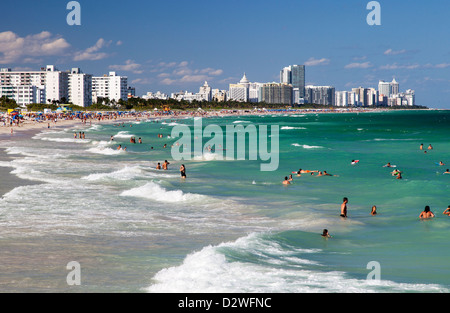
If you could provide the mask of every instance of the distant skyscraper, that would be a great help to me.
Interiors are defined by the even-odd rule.
[[[358,88],[352,88],[352,93],[353,91],[356,95],[356,98],[357,100],[355,104],[357,106],[367,106],[369,103],[369,90],[368,88],[360,87]]]
[[[394,95],[399,94],[399,84],[395,79],[395,77],[391,83],[390,83],[393,96]]]
[[[292,85],[283,83],[278,84],[276,83],[267,83],[262,85],[261,90],[261,102],[269,104],[281,104],[292,105],[293,91]]]
[[[293,88],[298,88],[299,94],[299,98],[304,98],[305,96],[305,66],[303,65],[290,65],[290,66],[283,68],[280,73],[280,83],[291,84]]]
[[[229,96],[230,100],[233,100],[243,102],[257,102],[260,97],[260,90],[263,84],[259,83],[251,82],[247,79],[245,72],[244,75],[238,84],[229,84]]]
[[[335,88],[331,86],[306,86],[305,89],[305,102],[310,104],[333,105],[334,107],[336,101],[335,94]]]
[[[382,96],[388,97],[392,94],[392,90],[391,85],[389,82],[386,82],[382,80],[379,81],[378,89],[379,95],[384,95]]]
[[[212,99],[212,90],[210,86],[208,84],[206,80],[204,84],[204,85],[200,87],[199,92],[200,93],[198,93],[201,98],[201,100],[207,101],[211,101]]]

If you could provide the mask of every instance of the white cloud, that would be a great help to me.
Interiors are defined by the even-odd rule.
[[[450,63],[442,63],[440,64],[433,65],[429,64],[425,65],[425,67],[429,68],[444,69],[450,67]]]
[[[361,57],[356,56],[352,58],[354,59],[352,60],[357,61],[362,61],[367,59],[367,56],[359,56]]]
[[[312,57],[306,61],[305,64],[307,66],[311,66],[328,65],[330,63],[330,59],[324,58],[320,59],[316,59],[313,57]]]
[[[137,84],[146,85],[153,84],[154,82],[154,80],[150,78],[138,78],[133,80],[132,79],[131,84]]]
[[[156,76],[161,79],[160,83],[166,85],[197,83],[213,80],[224,73],[223,69],[207,68],[196,69],[189,65],[192,64],[186,60],[181,62],[161,62],[156,65],[151,72],[161,72]]]
[[[183,83],[198,83],[210,80],[210,77],[206,75],[184,75],[179,81]]]
[[[177,82],[175,81],[177,80],[169,79],[171,78],[166,78],[161,81],[160,82],[161,84],[166,85],[171,85]]]
[[[33,57],[53,56],[65,54],[70,45],[65,39],[60,36],[51,34],[50,32],[46,31],[36,34],[22,37],[11,31],[6,31],[4,32],[0,32],[0,64],[4,64],[17,62],[24,63],[33,63],[41,60]]]
[[[418,64],[403,65],[399,65],[396,63],[392,64],[389,64],[381,66],[380,67],[381,70],[389,70],[406,69],[416,69],[422,67]]]
[[[389,49],[384,52],[384,55],[398,55],[407,53],[407,50],[404,49],[395,51],[393,49]]]
[[[365,69],[369,68],[373,66],[370,62],[366,62],[360,63],[354,62],[356,63],[347,64],[345,67],[345,69],[356,69],[354,68],[361,69]]]
[[[108,57],[108,53],[100,52],[98,51],[107,46],[111,45],[111,41],[107,42],[102,38],[100,38],[96,43],[94,46],[88,48],[83,51],[76,52],[74,56],[74,61],[83,61],[87,60],[94,61],[103,59],[107,57]]]
[[[110,69],[114,70],[131,72],[135,74],[139,74],[143,73],[143,70],[141,69],[141,65],[130,59],[124,62],[126,63],[123,65],[110,65],[109,68]]]

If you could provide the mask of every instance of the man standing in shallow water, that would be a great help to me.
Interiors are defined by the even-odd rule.
[[[347,218],[347,208],[348,198],[346,197],[343,198],[343,203],[341,205],[341,212],[340,216],[344,218]]]

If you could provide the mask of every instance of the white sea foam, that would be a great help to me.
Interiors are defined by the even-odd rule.
[[[390,138],[392,139],[384,138],[375,138],[372,140],[377,141],[417,141],[417,139],[400,139]]]
[[[0,167],[12,167],[12,163],[11,162],[1,161],[0,162]]]
[[[175,203],[178,202],[185,202],[201,200],[205,198],[204,196],[196,194],[186,193],[180,190],[167,190],[154,182],[149,182],[145,184],[145,185],[122,192],[120,196],[126,196],[144,198],[161,202]]]
[[[57,138],[45,137],[41,137],[38,139],[45,141],[49,141],[65,143],[70,143],[85,144],[90,143],[90,140],[84,139],[66,138]]]
[[[193,160],[198,161],[209,161],[220,160],[220,157],[222,157],[222,159],[226,159],[224,157],[216,153],[206,152],[205,151],[202,155],[198,155],[193,157]]]
[[[288,126],[284,126],[279,129],[284,130],[304,130],[307,128],[303,127],[294,127]]]
[[[178,125],[185,126],[185,124],[183,124],[175,122],[165,123],[167,122],[163,122],[160,124],[170,126],[176,126]]]
[[[138,176],[143,176],[144,172],[140,167],[129,167],[127,166],[123,168],[113,172],[105,173],[94,173],[84,177],[82,177],[83,180],[94,181],[102,180],[106,179],[121,180],[129,180],[137,177]]]
[[[158,177],[161,178],[166,177],[168,178],[176,176],[173,174],[168,174],[165,170],[164,172],[158,171],[158,173],[148,171],[143,168],[139,166],[125,166],[125,167],[112,172],[102,173],[95,173],[82,177],[81,179],[89,181],[112,180],[122,180],[120,181],[131,180],[141,177],[146,178],[154,178]]]
[[[128,131],[121,131],[119,132],[115,135],[112,137],[117,138],[127,138],[134,137],[136,136],[132,134]]]
[[[437,285],[413,284],[396,283],[391,281],[374,281],[349,278],[344,272],[332,271],[318,271],[305,268],[323,267],[323,265],[307,259],[308,254],[321,253],[316,249],[302,249],[290,247],[280,247],[276,242],[268,240],[257,234],[252,234],[232,242],[224,243],[217,246],[208,246],[187,256],[181,265],[164,269],[157,273],[153,279],[157,282],[145,289],[149,293],[185,293],[189,292],[200,293],[267,293],[286,292],[293,293],[322,292],[354,293],[387,291],[392,292],[449,292],[444,287]],[[227,253],[236,254],[242,254],[246,256],[233,261],[227,259]],[[246,257],[254,261],[245,261]]]
[[[305,149],[321,149],[325,147],[320,146],[314,146],[306,145],[302,145],[297,143],[293,143],[295,144],[292,144],[292,146],[299,147],[301,147]]]
[[[234,121],[233,124],[246,123],[252,123],[249,121]]]
[[[102,146],[97,146],[89,149],[87,151],[95,154],[112,155],[117,155],[125,152],[126,151],[114,149],[108,147]]]

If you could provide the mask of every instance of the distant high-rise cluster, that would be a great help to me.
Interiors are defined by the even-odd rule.
[[[394,78],[392,82],[379,81],[378,89],[362,87],[352,88],[351,91],[336,91],[334,86],[325,86],[305,85],[305,65],[290,65],[280,70],[280,82],[270,82],[266,83],[254,82],[249,81],[245,72],[240,82],[229,84],[228,90],[213,89],[210,95],[206,96],[204,89],[207,85],[207,81],[197,94],[187,92],[173,93],[170,98],[181,100],[193,101],[194,100],[200,101],[210,99],[214,101],[225,101],[229,100],[241,102],[275,104],[282,104],[292,106],[304,104],[314,104],[343,107],[354,107],[361,106],[365,107],[384,106],[411,106],[415,105],[415,94],[413,90],[408,90],[405,92],[400,92],[399,84]],[[149,92],[144,98],[160,98],[163,94],[165,99],[170,97],[159,92],[155,94]]]
[[[400,92],[399,84],[394,78],[392,82],[386,82],[380,79],[378,86],[378,90],[374,88],[368,88],[362,87],[354,88],[350,91],[336,91],[336,106],[344,107],[351,106],[362,106],[366,107],[379,106],[415,106],[415,94],[414,90],[409,89],[404,92]]]

